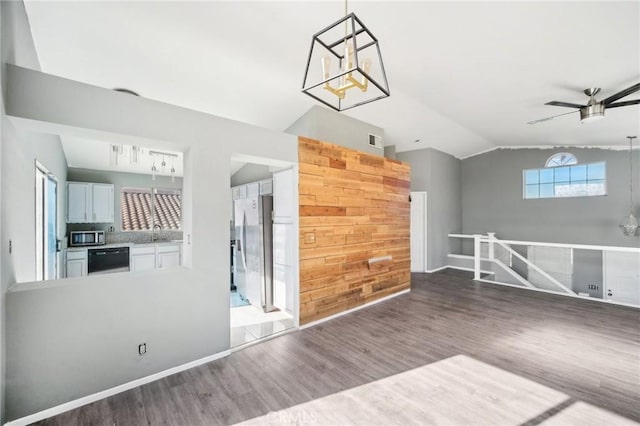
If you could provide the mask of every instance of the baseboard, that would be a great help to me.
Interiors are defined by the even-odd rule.
[[[444,266],[430,270],[425,270],[426,273],[434,273],[443,270],[447,269],[450,266],[446,265]]]
[[[324,322],[340,317],[371,306],[388,300],[393,298],[410,292],[410,289],[407,289],[381,298],[342,312],[320,319],[306,324],[299,327],[300,330],[315,326]]]
[[[196,360],[141,378],[116,386],[112,388],[89,395],[55,406],[30,415],[10,421],[4,424],[6,426],[22,426],[31,424],[80,407],[137,387],[163,378],[179,372],[205,364],[230,355],[231,350],[227,350]]]
[[[538,292],[567,297],[578,299],[591,302],[604,303],[614,305],[622,306],[631,308],[640,309],[640,306],[635,305],[621,302],[610,301],[593,297],[587,297],[565,293],[556,292],[554,291],[517,285],[484,279],[476,280],[480,282],[497,285],[512,287],[517,289],[521,289],[531,291]]]
[[[257,339],[232,348],[230,350],[231,353],[234,353],[252,346],[263,343],[269,340],[280,337],[284,335],[299,331],[299,328],[293,326],[292,328],[286,329],[276,333],[266,336]]]
[[[456,266],[447,266],[447,268],[459,270],[463,271],[474,272],[474,270],[473,268],[469,268]],[[480,270],[480,273],[483,274],[493,275],[496,273],[492,271]]]

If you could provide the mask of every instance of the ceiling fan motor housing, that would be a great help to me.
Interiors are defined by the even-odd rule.
[[[600,102],[585,106],[580,109],[580,116],[581,122],[587,122],[594,121],[600,119],[604,117],[605,107],[603,102]]]

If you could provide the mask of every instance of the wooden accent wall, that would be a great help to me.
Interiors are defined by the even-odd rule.
[[[410,287],[410,249],[409,242],[410,208],[409,202],[410,168],[408,164],[331,144],[299,137],[300,288],[300,323],[305,324],[355,307]],[[369,258],[392,256],[391,260],[369,265]]]

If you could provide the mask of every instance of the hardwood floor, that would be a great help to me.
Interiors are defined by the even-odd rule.
[[[457,271],[444,271],[439,273],[412,275],[412,292],[371,307],[299,332],[292,333],[234,353],[228,357],[94,403],[41,422],[46,425],[140,425],[147,424],[196,425],[233,424],[281,410],[458,355],[464,355],[566,394],[570,402],[556,408],[557,413],[579,400],[640,422],[640,310],[512,288],[473,282],[470,274]],[[550,409],[525,424],[539,424],[555,413]],[[482,423],[482,413],[478,413],[478,423]]]

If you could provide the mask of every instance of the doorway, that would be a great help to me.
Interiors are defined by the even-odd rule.
[[[411,272],[427,272],[427,192],[411,192],[410,215],[410,251],[411,261],[410,268]]]
[[[297,240],[294,236],[296,213],[294,208],[297,204],[297,173],[292,165],[272,166],[251,162],[235,166],[235,174],[232,160],[230,234],[230,347],[235,348],[277,334],[295,327],[296,298],[294,294],[297,290]]]
[[[57,250],[58,246],[57,231],[57,180],[54,175],[47,171],[44,166],[36,162],[35,174],[36,180],[35,190],[36,198],[35,203],[36,233],[36,280],[48,280],[58,278],[58,273]]]

